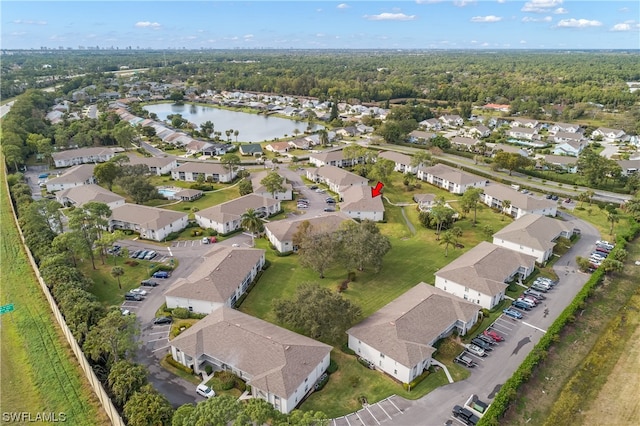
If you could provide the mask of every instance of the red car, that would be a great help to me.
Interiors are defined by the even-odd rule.
[[[482,333],[486,336],[491,338],[497,342],[501,342],[504,341],[504,337],[492,330],[486,330]]]

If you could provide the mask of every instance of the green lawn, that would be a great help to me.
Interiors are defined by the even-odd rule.
[[[397,207],[385,202],[387,223],[379,223],[380,231],[390,239],[393,248],[385,257],[383,267],[380,272],[366,271],[357,273],[356,281],[351,283],[343,295],[362,308],[364,319],[423,280],[428,283],[434,283],[434,272],[481,242],[489,239],[483,230],[486,225],[495,232],[510,223],[511,219],[503,216],[480,204],[477,213],[478,224],[474,227],[471,220],[474,213],[456,223],[463,231],[460,241],[464,248],[450,248],[446,258],[444,248],[436,239],[435,231],[424,228],[419,224],[416,206]],[[410,398],[417,398],[447,382],[443,371],[431,375],[409,394],[403,389],[402,385],[385,375],[362,367],[353,356],[349,356],[335,349],[332,356],[340,368],[322,391],[312,395],[301,407],[306,410],[321,410],[331,417],[345,414],[360,408],[358,397],[364,394],[371,403],[395,393]],[[272,265],[264,272],[258,283],[243,303],[239,310],[274,323],[278,323],[272,311],[273,300],[283,298],[291,298],[300,283],[314,282],[333,290],[347,277],[347,271],[339,265],[325,272],[325,278],[321,279],[312,270],[299,266],[296,255],[277,257],[264,238],[256,241],[257,247],[268,250],[266,256]],[[385,194],[394,202],[411,202],[413,193],[420,192],[443,194],[455,209],[460,198],[426,184],[420,189],[405,193],[402,182],[386,188]],[[455,355],[437,353],[436,357],[449,366],[454,378],[461,380],[468,376],[468,370],[453,363],[453,358],[462,350],[459,346]],[[415,229],[415,235],[411,232],[401,213],[402,208]],[[352,376],[360,377],[360,381],[354,389]],[[394,179],[402,178],[399,174]]]
[[[0,347],[0,364],[2,391],[0,402],[0,412],[29,412],[33,414],[45,412],[65,413],[68,424],[81,425],[106,425],[110,423],[88,383],[67,343],[59,329],[28,262],[13,221],[3,173],[0,184],[0,229],[2,233],[0,252],[2,291],[0,304],[14,303],[15,311],[3,315],[1,320],[2,336]]]
[[[96,259],[96,270],[93,269],[90,260],[85,259],[79,268],[84,274],[90,278],[92,282],[89,291],[95,295],[98,300],[109,306],[114,305],[120,305],[124,300],[124,294],[131,289],[139,287],[142,280],[149,278],[151,269],[151,265],[157,265],[157,262],[119,257],[115,257],[115,265],[123,267],[125,272],[120,278],[122,289],[118,288],[117,280],[111,274],[111,270],[114,266],[114,258],[110,255],[103,266],[99,258]],[[132,266],[123,262],[134,261],[139,263],[135,266]]]

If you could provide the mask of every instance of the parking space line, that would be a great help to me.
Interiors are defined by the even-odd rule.
[[[168,337],[169,336],[157,339],[150,340],[147,342],[154,342],[161,341],[165,340],[168,341]]]
[[[168,344],[167,346],[163,346],[163,347],[152,350],[152,352],[156,352],[161,350],[166,349],[170,347]]]
[[[159,332],[149,333],[149,335],[150,335],[166,334],[168,332],[166,331],[161,331],[163,332]]]
[[[483,358],[485,357],[480,357],[476,355],[471,353],[472,352],[465,351],[465,354],[468,355],[473,356],[471,357],[477,358],[482,361],[486,360]]]
[[[386,399],[398,410],[398,412],[402,413],[403,411],[398,407],[397,406],[391,399],[391,398]]]
[[[530,324],[526,322],[522,321],[522,325],[523,324],[530,327],[538,330],[544,333],[548,332],[545,330]]]
[[[366,409],[374,420],[375,420],[378,425],[380,425],[380,423],[375,416],[371,411],[369,408],[369,406],[364,407],[366,408]]]
[[[384,401],[380,401],[378,404],[378,405],[380,408],[389,419],[393,419],[392,418],[387,412],[381,404]]]

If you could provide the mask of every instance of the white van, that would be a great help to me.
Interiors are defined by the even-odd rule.
[[[206,398],[210,398],[215,396],[215,391],[214,391],[210,388],[204,384],[201,384],[197,386],[196,393]]]

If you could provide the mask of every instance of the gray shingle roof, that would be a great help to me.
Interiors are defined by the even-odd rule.
[[[212,313],[172,340],[170,344],[195,359],[205,353],[250,375],[249,385],[274,394],[287,400],[304,380],[331,351],[332,347],[262,320],[223,306]]]
[[[545,251],[555,246],[554,240],[564,232],[572,231],[573,227],[566,223],[559,220],[536,214],[527,214],[514,221],[501,230],[494,234],[494,238],[512,242],[527,247]]]
[[[411,165],[412,158],[408,155],[392,151],[383,151],[377,157],[387,159],[394,162],[394,163],[406,165]]]
[[[344,201],[339,204],[341,210],[348,211],[375,212],[384,212],[385,210],[381,196],[372,197],[371,188],[367,186],[353,186],[343,191],[342,196]]]
[[[337,230],[343,222],[353,220],[341,212],[334,212],[332,213],[325,213],[316,217],[306,218],[290,221],[276,221],[265,224],[265,228],[280,241],[290,241],[302,222],[307,221],[312,225],[313,229],[316,229],[320,232],[328,231],[329,233]]]
[[[422,169],[425,174],[429,174],[459,185],[465,185],[486,180],[485,178],[462,171],[443,164],[436,164],[436,165]]]
[[[234,248],[223,246],[216,246],[201,257],[201,265],[187,277],[179,279],[166,291],[165,296],[178,297],[222,303],[226,302],[264,255],[266,250],[245,248]]]
[[[182,218],[187,216],[187,214],[164,209],[134,204],[125,203],[124,205],[116,207],[112,210],[111,220],[129,223],[137,224],[144,228],[155,230],[160,229]]]
[[[261,207],[268,207],[277,205],[280,201],[254,194],[249,194],[233,200],[197,212],[196,215],[220,223],[225,223],[239,218],[249,209],[257,209]]]
[[[540,199],[520,192],[510,187],[500,184],[495,184],[493,183],[483,188],[483,192],[491,197],[501,201],[507,200],[511,201],[511,205],[526,211],[531,211],[552,208],[558,204],[555,201],[546,199]]]
[[[107,190],[95,184],[89,184],[66,189],[61,191],[55,195],[59,198],[67,198],[73,202],[76,206],[82,206],[86,203],[91,202],[98,202],[107,204],[113,202],[124,200],[124,197]]]
[[[434,275],[465,286],[486,295],[494,296],[506,288],[505,280],[521,266],[533,267],[536,258],[483,241],[476,246],[436,272]]]
[[[346,332],[410,369],[419,362],[431,356],[435,349],[431,345],[453,324],[459,320],[467,323],[474,319],[480,307],[474,305],[433,286],[421,282]]]
[[[64,173],[57,177],[50,179],[45,183],[48,185],[61,184],[81,182],[84,182],[88,180],[92,177],[95,166],[94,164],[84,164],[71,167],[65,170]]]

